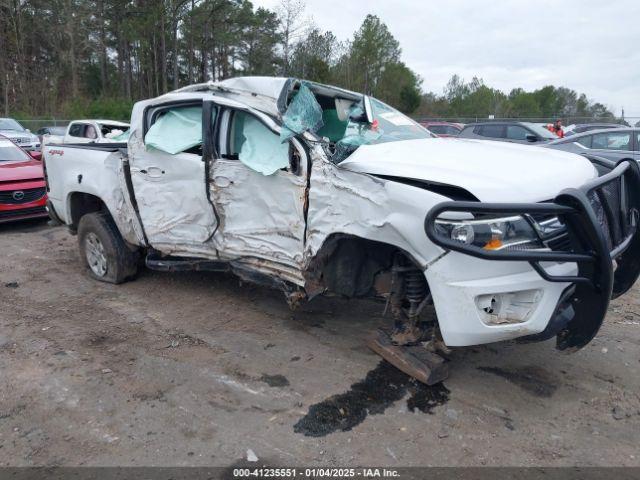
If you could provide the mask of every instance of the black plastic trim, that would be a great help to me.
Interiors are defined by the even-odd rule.
[[[562,321],[567,324],[557,333],[557,348],[561,350],[576,350],[588,344],[597,333],[605,317],[610,300],[628,291],[640,275],[640,233],[638,229],[638,219],[640,208],[640,168],[635,160],[624,160],[619,162],[608,172],[576,189],[565,189],[550,203],[500,203],[444,202],[432,208],[425,218],[424,228],[429,240],[447,250],[452,250],[487,260],[512,261],[528,261],[537,273],[546,281],[568,283],[575,288],[569,300],[564,294],[561,303],[571,302],[572,314],[569,321],[565,315]],[[523,215],[544,213],[560,216],[574,245],[573,252],[500,250],[491,251],[459,243],[437,234],[435,227],[436,220],[445,211],[468,212],[472,214]],[[624,214],[628,235],[610,252],[605,235],[587,196],[590,192],[621,177],[625,179],[621,183],[621,188],[625,188],[628,200]],[[544,261],[576,262],[579,273],[575,276],[551,276],[539,263]],[[617,266],[614,272],[614,261]]]

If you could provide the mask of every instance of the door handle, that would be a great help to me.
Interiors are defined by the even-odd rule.
[[[133,173],[139,173],[147,176],[151,178],[158,178],[165,174],[165,170],[163,170],[159,167],[155,166],[148,166],[142,169],[135,167],[133,167],[129,170]]]

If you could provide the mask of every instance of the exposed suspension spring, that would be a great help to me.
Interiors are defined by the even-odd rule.
[[[428,289],[425,277],[419,269],[413,267],[413,269],[406,271],[404,276],[405,284],[405,294],[409,304],[409,310],[408,315],[411,317],[418,314],[424,301],[427,297]]]

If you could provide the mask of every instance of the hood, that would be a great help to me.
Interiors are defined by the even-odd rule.
[[[0,134],[4,136],[11,137],[22,136],[29,137],[31,134],[25,131],[11,130],[4,130],[0,129]]]
[[[564,188],[577,187],[598,176],[596,169],[586,158],[567,152],[511,143],[481,140],[433,138],[401,141],[361,146],[339,165],[343,168],[364,173],[428,181],[460,187],[468,191],[481,201],[488,202],[538,202],[552,199]]]
[[[0,182],[5,182],[40,179],[44,180],[42,162],[34,160],[30,160],[26,161],[0,161]]]

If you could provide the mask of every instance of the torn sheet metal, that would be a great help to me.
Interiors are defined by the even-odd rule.
[[[234,117],[235,124],[234,133],[236,137],[235,144],[239,160],[250,168],[264,175],[272,175],[277,171],[289,165],[289,142],[281,143],[279,137],[272,132],[255,117],[251,115],[240,112]]]
[[[148,148],[152,148],[166,152],[170,154],[176,154],[202,144],[202,107],[192,107],[172,108],[161,115],[151,126],[145,136],[145,143]]]
[[[317,146],[312,149],[312,169],[310,181],[307,235],[305,253],[305,260],[309,262],[317,254],[325,240],[332,234],[343,233],[394,245],[410,254],[423,269],[429,260],[438,256],[442,252],[439,248],[425,241],[423,229],[416,225],[416,219],[423,219],[431,206],[445,199],[440,195],[396,182],[390,182],[367,175],[349,171],[333,164],[326,157],[321,147]]]

